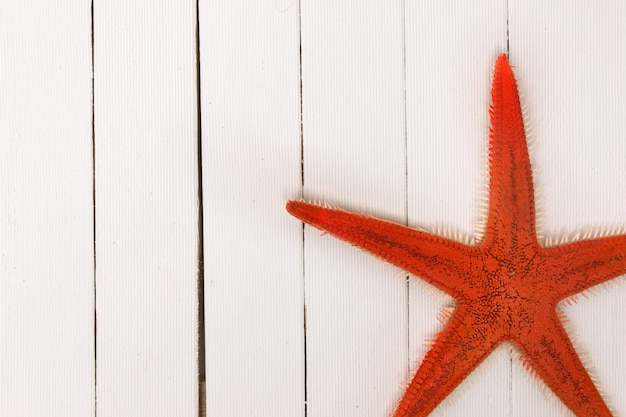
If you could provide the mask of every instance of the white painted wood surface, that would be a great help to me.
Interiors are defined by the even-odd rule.
[[[403,5],[401,1],[352,1],[338,2],[328,0],[302,2],[302,42],[304,199],[327,201],[348,210],[365,212],[404,223],[406,219],[404,92],[403,35]],[[308,416],[381,416],[390,414],[401,394],[407,371],[407,284],[401,271],[335,239],[320,237],[320,231],[307,226],[304,237],[304,260],[305,303],[307,314],[307,384]]]
[[[96,227],[97,377],[97,413],[98,417],[131,416],[198,416],[197,341],[197,254],[198,218],[196,40],[196,6],[194,1],[162,2],[156,8],[154,2],[97,1],[94,8],[95,152]]]
[[[386,416],[392,411],[412,368],[426,349],[422,344],[440,328],[436,314],[450,303],[424,286],[407,284],[404,273],[296,221],[283,210],[287,199],[303,196],[427,229],[443,228],[471,236],[480,214],[477,201],[487,182],[481,175],[487,141],[490,74],[496,56],[509,46],[537,148],[532,158],[543,203],[543,233],[552,239],[596,227],[609,229],[626,224],[626,35],[626,6],[617,0],[598,5],[581,1],[381,1],[199,0],[199,58],[196,54],[196,2],[95,1],[92,20],[90,2],[8,1],[0,3],[0,415],[13,416],[197,416],[197,363],[198,109],[197,59],[200,63],[204,231],[207,415],[308,416]],[[565,309],[575,329],[580,350],[589,354],[600,384],[617,415],[626,415],[625,381],[626,287],[617,285]],[[442,415],[537,416],[569,415],[552,394],[547,395],[504,350],[482,366],[469,383],[438,408]],[[95,134],[92,138],[91,29],[94,37]],[[94,332],[94,306],[97,311],[97,338]]]
[[[42,3],[17,0],[0,2],[0,416],[94,416],[94,389],[93,285],[94,279],[92,186],[90,2],[58,1],[55,7],[43,7]]]
[[[300,122],[299,13],[297,5],[270,0],[252,1],[200,1],[200,47],[201,67],[204,210],[204,234],[207,416],[304,416],[304,347],[302,255],[302,225],[291,220],[284,210],[287,199],[299,196],[301,187],[300,162]]]

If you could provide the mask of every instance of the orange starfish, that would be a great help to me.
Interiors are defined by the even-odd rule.
[[[383,220],[295,201],[286,203],[289,213],[307,223],[361,248],[417,276],[453,297],[457,303],[456,309],[446,326],[436,337],[394,413],[396,417],[426,417],[475,368],[502,342],[510,342],[519,349],[524,361],[577,416],[611,416],[611,412],[595,386],[575,350],[562,324],[565,315],[556,307],[559,302],[591,287],[626,273],[626,235],[584,240],[553,247],[543,247],[537,241],[533,181],[516,81],[506,55],[501,54],[496,62],[492,90],[490,145],[490,178],[489,207],[484,238],[473,246]]]

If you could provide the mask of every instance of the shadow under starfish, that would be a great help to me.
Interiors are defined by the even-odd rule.
[[[502,342],[511,342],[519,349],[525,361],[570,410],[579,416],[611,416],[611,412],[592,381],[563,327],[557,304],[564,299],[626,273],[626,235],[584,240],[553,247],[542,247],[537,240],[533,180],[516,81],[506,55],[501,54],[496,61],[492,90],[491,122],[489,150],[490,172],[489,206],[484,237],[476,246],[470,246],[442,237],[383,220],[297,201],[289,201],[286,208],[289,213],[308,224],[325,231],[417,276],[453,297],[457,303],[457,308],[443,330],[436,337],[394,413],[395,417],[425,417]]]

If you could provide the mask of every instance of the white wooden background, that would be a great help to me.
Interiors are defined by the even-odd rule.
[[[490,74],[497,54],[509,51],[528,112],[537,149],[533,156],[545,236],[555,238],[594,228],[609,229],[626,223],[626,4],[620,0],[593,2],[581,0],[344,0],[54,1],[0,0],[0,416],[198,416],[198,359],[198,259],[204,257],[204,308],[207,415],[275,417],[387,416],[403,393],[403,382],[426,349],[423,343],[441,328],[436,315],[452,302],[426,286],[406,282],[402,272],[302,224],[285,213],[285,201],[305,196],[414,226],[473,234],[487,180],[481,173],[487,145]],[[568,412],[501,349],[439,408],[443,416],[566,416]],[[617,415],[626,416],[626,286],[615,286],[565,309],[577,333],[578,347],[590,355],[598,380]],[[203,230],[199,230],[199,208],[203,208]]]

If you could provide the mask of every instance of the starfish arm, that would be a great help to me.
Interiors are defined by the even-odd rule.
[[[554,393],[561,399],[566,406],[578,416],[611,417],[611,412],[598,391],[575,350],[566,332],[562,326],[555,312],[540,322],[536,322],[526,333],[517,338],[518,345],[524,355],[525,362],[535,371]]]
[[[502,53],[496,62],[492,90],[492,104],[490,108],[491,125],[489,149],[490,171],[490,197],[485,240],[487,244],[494,239],[510,245],[515,240],[524,245],[531,243],[536,245],[534,192],[531,167],[528,153],[523,119],[516,81],[506,56]]]
[[[574,295],[591,287],[626,273],[626,235],[620,235],[611,237],[575,242],[565,245],[545,249],[544,253],[551,259],[551,274],[554,278],[555,292],[558,300]]]
[[[452,296],[458,295],[461,290],[461,266],[471,262],[470,252],[472,248],[457,242],[406,227],[402,225],[336,209],[329,209],[303,202],[289,201],[286,208],[289,213],[306,223],[331,234],[338,238],[370,252],[388,262],[416,275]]]
[[[483,323],[478,323],[476,318],[468,312],[468,306],[460,303],[450,322],[436,337],[432,347],[426,354],[422,362],[394,413],[392,417],[424,417],[430,414],[437,405],[449,394],[496,348],[499,342],[489,330],[488,326]]]

